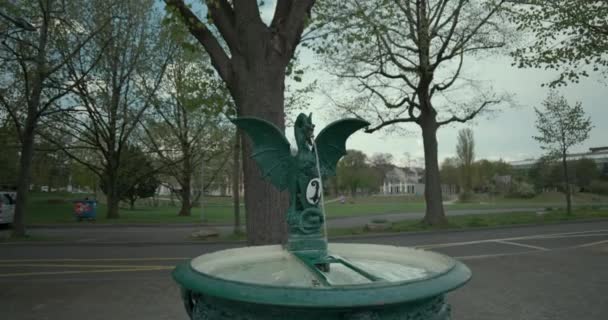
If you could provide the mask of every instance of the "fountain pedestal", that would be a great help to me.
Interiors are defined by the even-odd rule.
[[[350,135],[369,124],[359,119],[345,119],[329,124],[314,141],[311,115],[300,114],[295,123],[295,135],[298,148],[297,154],[292,156],[289,144],[279,129],[266,121],[254,118],[241,118],[231,120],[251,137],[254,157],[264,178],[268,179],[280,190],[288,190],[290,194],[290,207],[287,212],[288,240],[285,246],[275,245],[238,248],[203,255],[176,267],[172,275],[182,288],[182,297],[188,313],[193,320],[331,320],[335,319],[350,320],[446,320],[450,318],[450,308],[445,299],[445,294],[465,284],[471,278],[471,272],[465,265],[444,255],[412,248],[363,244],[328,244],[325,232],[322,179],[335,174],[337,161],[346,153],[345,141]]]
[[[173,273],[174,279],[181,285],[186,309],[193,319],[200,320],[230,319],[253,320],[287,319],[292,320],[331,320],[335,319],[354,320],[376,320],[384,319],[431,320],[450,319],[450,308],[445,299],[445,294],[465,284],[471,278],[471,272],[465,265],[446,256],[432,252],[411,248],[379,245],[334,243],[329,245],[328,250],[331,256],[338,256],[382,280],[371,280],[341,263],[331,264],[329,272],[322,275],[312,271],[295,256],[279,245],[250,247],[226,250],[203,255],[177,267]]]

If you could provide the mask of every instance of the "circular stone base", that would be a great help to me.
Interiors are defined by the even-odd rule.
[[[351,307],[353,308],[319,309],[260,305],[240,302],[236,303],[223,299],[194,293],[186,289],[182,292],[187,312],[193,320],[276,320],[280,319],[299,320],[334,320],[338,319],[343,320],[450,320],[450,306],[446,303],[443,295],[405,304],[389,305],[363,308]]]

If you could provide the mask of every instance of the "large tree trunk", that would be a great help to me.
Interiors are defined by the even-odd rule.
[[[232,190],[234,213],[234,228],[233,233],[238,235],[241,231],[240,220],[240,189],[240,160],[241,150],[240,141],[241,137],[240,130],[237,129],[236,131],[233,152],[233,163],[232,186]]]
[[[243,139],[244,154],[243,165],[245,191],[246,225],[248,244],[255,245],[283,243],[286,239],[286,213],[288,206],[288,197],[287,192],[280,193],[274,186],[261,176],[258,166],[250,156],[253,151],[248,137]],[[241,67],[249,70],[239,72],[239,80],[236,86],[232,88],[239,116],[254,116],[268,121],[276,125],[284,133],[284,68],[266,64],[265,57],[261,57],[261,61]]]
[[[21,237],[26,235],[25,222],[25,215],[31,177],[31,169],[34,146],[34,123],[28,119],[27,124],[23,132],[21,149],[19,173],[17,184],[17,198],[16,200],[12,235],[15,237]]]
[[[185,152],[185,157],[183,165],[181,174],[182,176],[180,180],[181,182],[181,189],[180,193],[181,203],[181,208],[177,216],[190,216],[192,204],[191,203],[191,184],[192,170],[190,157],[189,153]]]
[[[191,216],[191,210],[192,206],[191,201],[191,192],[190,179],[188,178],[187,180],[188,184],[184,184],[180,190],[181,206],[178,216]]]
[[[107,186],[107,192],[106,196],[107,200],[107,206],[106,219],[115,219],[119,218],[119,206],[120,198],[117,191],[117,178],[114,174],[110,173],[107,177],[108,181]]]
[[[419,5],[421,21],[418,29],[419,45],[419,56],[421,75],[417,92],[419,96],[421,114],[418,121],[422,131],[425,159],[425,197],[426,207],[425,216],[422,222],[434,226],[447,224],[442,201],[442,195],[441,184],[438,161],[438,145],[436,136],[439,125],[436,118],[437,114],[431,103],[430,86],[433,80],[434,75],[434,71],[430,63],[430,49],[431,45],[429,23],[427,12],[427,1],[422,0]]]
[[[438,160],[438,145],[436,136],[438,125],[434,117],[429,116],[427,117],[422,117],[420,124],[422,130],[425,158],[425,195],[426,207],[425,215],[423,222],[430,225],[447,225],[447,220],[444,211],[442,200],[441,182],[440,178]]]
[[[562,155],[562,159],[564,178],[565,185],[564,188],[564,192],[566,197],[567,209],[567,213],[569,216],[572,212],[571,195],[571,191],[569,178],[568,165],[565,151]]]
[[[259,15],[256,1],[235,1],[231,7],[229,2],[220,2],[220,5],[209,7],[209,13],[220,34],[232,53],[228,56],[214,35],[187,6],[182,0],[164,0],[167,4],[179,10],[191,32],[199,41],[210,55],[213,65],[227,85],[236,104],[238,116],[255,116],[271,122],[284,131],[284,83],[286,67],[293,56],[315,0],[283,1],[278,2],[270,27],[266,25]],[[243,159],[247,234],[249,244],[268,244],[284,242],[287,234],[285,213],[288,207],[288,196],[286,192],[282,194],[269,183],[262,180],[257,166],[249,156],[251,152],[251,146],[248,138],[243,138],[244,155]]]

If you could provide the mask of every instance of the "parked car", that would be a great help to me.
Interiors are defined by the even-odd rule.
[[[14,217],[15,204],[16,196],[16,192],[8,191],[0,191],[0,225],[5,224],[9,224],[13,223]]]

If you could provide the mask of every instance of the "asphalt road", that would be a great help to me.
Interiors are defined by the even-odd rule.
[[[415,246],[444,253],[464,261],[473,270],[473,279],[464,287],[450,294],[448,298],[452,305],[454,319],[491,320],[495,319],[550,320],[566,319],[605,320],[608,314],[608,222],[596,222],[482,230],[408,234],[339,240],[346,242],[363,242]],[[33,319],[37,320],[108,319],[187,319],[179,297],[179,289],[169,276],[174,265],[200,254],[235,246],[224,244],[197,244],[181,243],[151,244],[130,242],[108,243],[90,241],[81,243],[56,243],[0,244],[0,319]],[[150,228],[151,233],[159,228]]]

